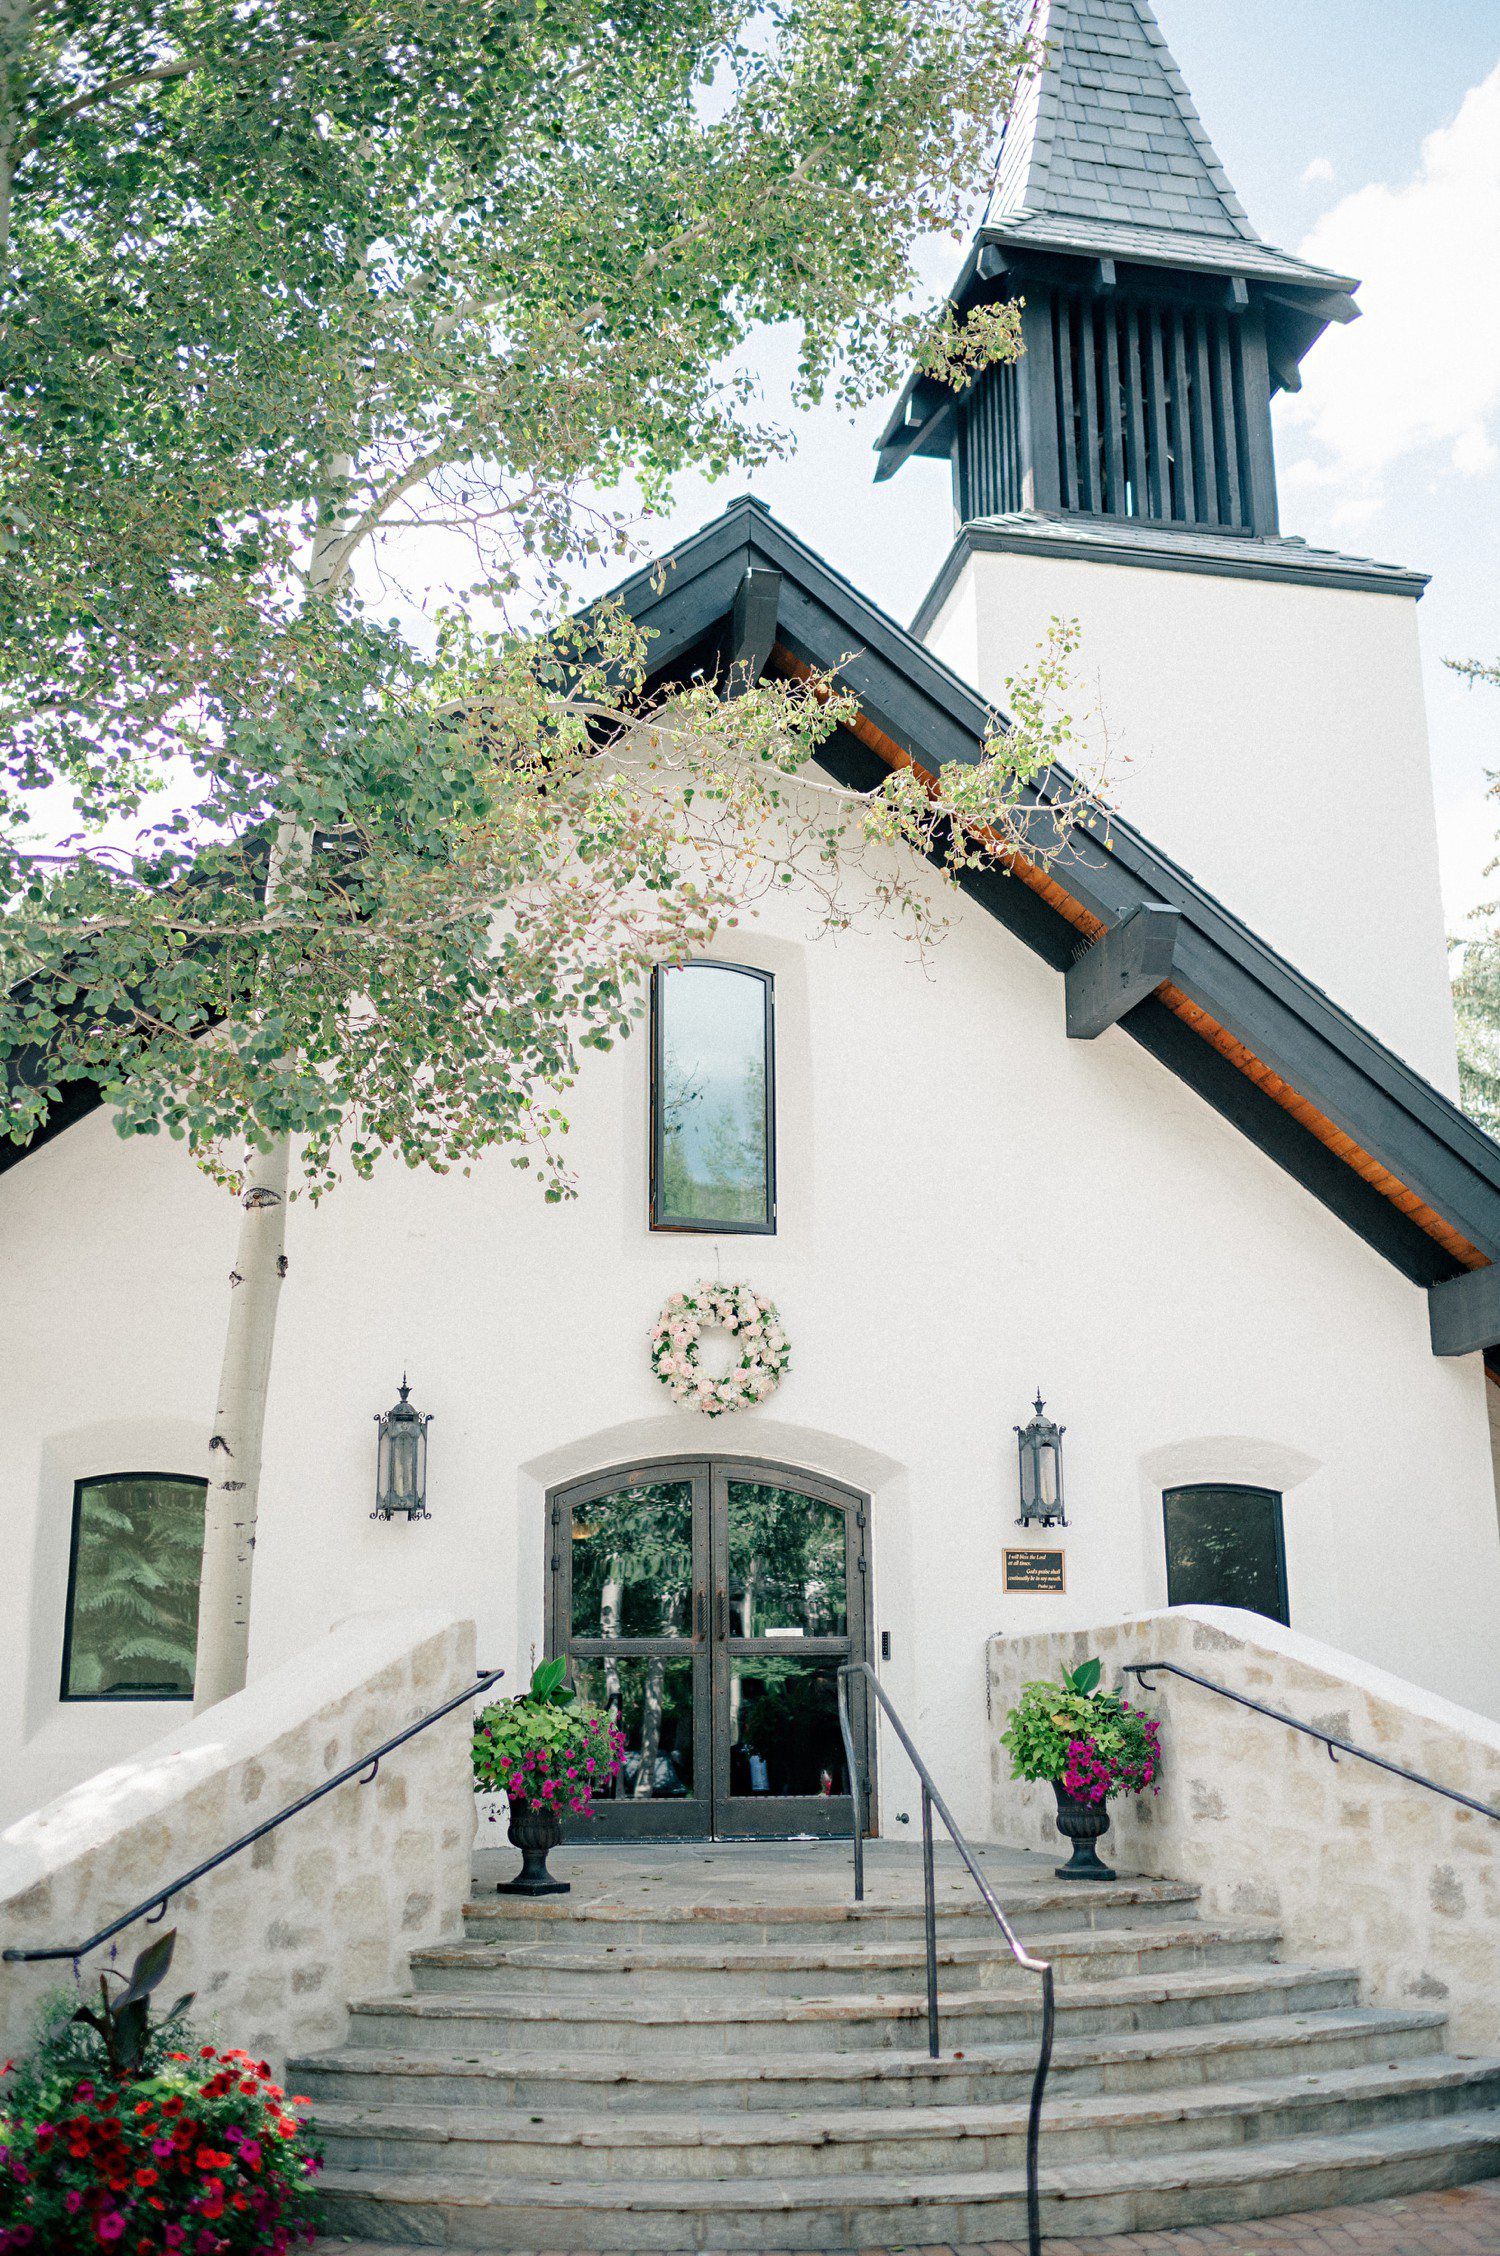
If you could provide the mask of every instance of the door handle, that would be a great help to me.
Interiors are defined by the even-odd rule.
[[[717,1593],[718,1619],[718,1633],[721,1640],[726,1640],[729,1634],[727,1592],[721,1587]]]
[[[700,1642],[704,1639],[706,1627],[705,1616],[705,1597],[703,1591],[698,1591],[695,1599],[696,1639]]]

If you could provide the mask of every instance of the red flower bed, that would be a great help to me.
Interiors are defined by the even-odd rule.
[[[306,2192],[319,2158],[308,2148],[297,2106],[249,2054],[206,2047],[163,2054],[151,2075],[117,2082],[102,2074],[77,2076],[76,2066],[39,2057],[0,2077],[0,2256],[83,2256],[103,2248],[128,2256],[276,2256],[313,2237]]]

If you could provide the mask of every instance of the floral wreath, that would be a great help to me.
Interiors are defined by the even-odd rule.
[[[745,1284],[722,1284],[703,1280],[688,1290],[671,1293],[652,1332],[652,1364],[657,1377],[681,1406],[694,1408],[711,1417],[759,1403],[775,1390],[790,1363],[790,1347],[776,1307]],[[736,1339],[740,1352],[734,1366],[722,1378],[711,1378],[700,1370],[699,1337],[704,1328],[723,1328]]]

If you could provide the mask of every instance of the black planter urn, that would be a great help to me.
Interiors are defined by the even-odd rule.
[[[538,1896],[570,1892],[570,1884],[553,1877],[548,1870],[547,1855],[561,1842],[561,1823],[557,1811],[549,1805],[529,1802],[512,1794],[509,1798],[508,1838],[522,1853],[522,1868],[515,1878],[497,1883],[497,1892],[529,1896]]]
[[[1107,1801],[1092,1802],[1075,1799],[1059,1781],[1052,1781],[1057,1804],[1056,1824],[1058,1831],[1074,1845],[1069,1863],[1056,1869],[1056,1875],[1062,1879],[1098,1882],[1114,1881],[1116,1873],[1099,1859],[1094,1843],[1108,1830],[1110,1823]]]

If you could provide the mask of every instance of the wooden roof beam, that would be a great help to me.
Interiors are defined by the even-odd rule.
[[[729,699],[742,694],[758,682],[774,647],[782,583],[780,571],[752,566],[745,571],[736,591],[725,637],[724,665],[725,671],[724,696]]]
[[[1462,1356],[1500,1347],[1500,1265],[1491,1264],[1429,1288],[1429,1314],[1433,1353],[1441,1357]]]
[[[1142,904],[1090,946],[1065,973],[1066,1032],[1069,1039],[1095,1039],[1172,977],[1181,913],[1165,904]]]

